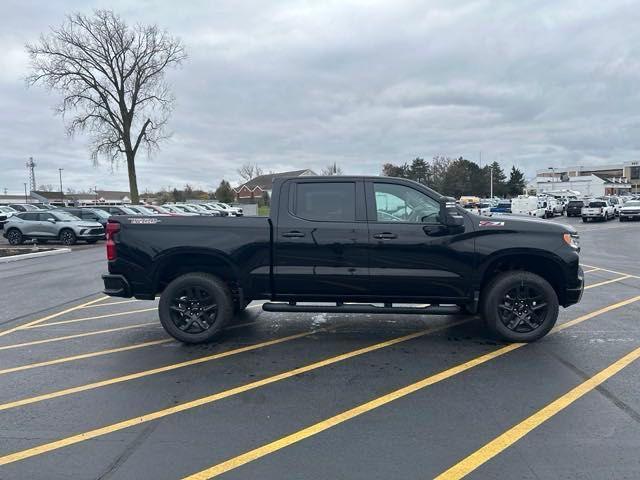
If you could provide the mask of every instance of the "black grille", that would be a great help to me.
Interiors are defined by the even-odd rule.
[[[104,229],[102,228],[94,228],[89,230],[88,234],[93,235],[100,235],[104,233]]]

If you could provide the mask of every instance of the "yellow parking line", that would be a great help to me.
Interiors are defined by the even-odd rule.
[[[191,480],[209,479],[234,469],[315,435],[344,422],[394,401],[429,386],[449,378],[520,348],[527,344],[515,343],[504,347],[425,378],[419,381],[362,404],[267,444],[249,451],[189,476],[184,478]],[[616,303],[582,316],[555,328],[549,333],[555,333],[609,311],[640,300],[640,295],[621,302]]]
[[[5,350],[18,348],[42,344],[83,337],[126,330],[152,325],[159,325],[158,322],[148,322],[146,323],[138,324],[115,328],[70,335],[22,343],[0,346],[0,350]]]
[[[591,265],[583,264],[581,264],[582,266],[590,268],[597,268],[602,271],[603,271],[620,275],[627,275],[632,278],[640,279],[640,276],[630,274],[623,272],[621,272],[604,268],[600,267],[596,267]]]
[[[589,285],[583,288],[586,290],[597,287],[617,282],[628,279],[633,277],[630,275],[625,275],[623,276],[609,280],[600,282],[595,284]]]
[[[88,321],[119,316],[152,311],[156,310],[158,308],[154,307],[153,308],[149,308],[129,311],[114,313],[107,314],[90,317],[53,322],[42,324],[21,327],[19,330],[24,330],[28,329],[41,328],[52,326]]]
[[[131,303],[135,302],[139,302],[142,300],[133,299],[129,299],[131,300],[116,301],[98,304],[90,305],[83,307],[84,308],[93,308],[100,307],[117,305]]]
[[[32,397],[22,399],[2,404],[0,404],[0,411],[35,403],[72,394],[133,380],[186,367],[208,362],[262,348],[279,344],[312,335],[327,330],[325,329],[318,329],[309,331],[259,343],[202,357],[191,360],[164,366],[108,379],[79,386],[56,391]],[[164,340],[155,343],[166,343],[172,340]]]
[[[99,298],[98,298],[80,305],[75,306],[70,308],[47,316],[27,323],[19,326],[13,327],[4,331],[0,332],[0,337],[7,335],[23,328],[38,324],[46,321],[74,311],[78,310],[87,306],[103,300],[110,297],[104,296]]]
[[[267,385],[345,360],[416,338],[457,325],[471,321],[471,319],[466,319],[436,327],[431,328],[365,347],[310,364],[256,381],[183,403],[137,417],[61,439],[0,457],[0,466],[15,462],[108,434],[181,412],[205,405]]]
[[[172,339],[163,339],[149,342],[140,343],[122,347],[76,355],[62,358],[9,368],[0,370],[0,375],[42,367],[75,361],[90,358],[116,353],[137,349],[149,346],[159,345],[173,341]]]
[[[174,340],[172,339],[164,339],[160,340],[135,344],[117,348],[82,354],[41,362],[0,370],[0,375],[20,371],[47,366],[70,362],[82,359],[86,359],[109,354],[122,352],[171,342]],[[239,328],[258,323],[254,321],[234,325],[224,328],[225,331]]]
[[[497,437],[437,477],[438,480],[448,480],[459,479],[464,477],[518,441],[533,430],[569,406],[577,400],[594,389],[629,365],[640,357],[640,347],[632,351],[609,366],[536,412],[532,415]]]

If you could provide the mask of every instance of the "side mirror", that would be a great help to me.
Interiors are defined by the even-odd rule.
[[[51,223],[56,223],[56,220],[53,218],[48,218],[47,221]]]
[[[458,211],[456,207],[456,203],[454,198],[450,197],[441,197],[439,201],[440,207],[440,212],[438,216],[438,221],[443,224],[449,227],[460,227],[464,225],[464,218]]]

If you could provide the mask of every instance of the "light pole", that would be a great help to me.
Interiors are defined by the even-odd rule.
[[[23,183],[24,187],[25,201],[25,203],[28,203],[27,192],[27,183],[25,183],[27,182]]]
[[[493,169],[494,168],[490,167],[490,198],[493,199]]]
[[[58,168],[59,172],[60,190],[60,200],[63,206],[64,206],[63,188],[62,181],[62,174],[63,168]]]
[[[549,168],[547,169],[552,171],[552,177],[551,181],[552,185],[551,186],[551,190],[553,191],[555,190],[554,186],[555,178],[555,167],[547,167]]]

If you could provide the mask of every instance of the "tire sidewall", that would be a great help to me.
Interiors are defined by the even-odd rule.
[[[202,343],[210,341],[216,338],[233,317],[233,302],[229,290],[225,284],[215,276],[204,273],[189,273],[176,278],[164,289],[159,302],[158,309],[161,324],[167,333],[178,340],[185,343]],[[218,306],[218,313],[215,323],[207,330],[198,334],[187,333],[181,330],[172,321],[170,311],[171,301],[178,291],[187,286],[192,286],[196,284],[207,290],[209,294],[213,296]]]
[[[482,312],[485,322],[492,333],[509,342],[533,342],[545,336],[554,326],[557,320],[559,309],[559,304],[556,292],[546,280],[538,275],[528,272],[520,272],[513,271],[503,273],[494,278],[483,293]],[[508,290],[523,281],[535,286],[543,292],[549,305],[546,316],[541,326],[531,332],[525,333],[519,333],[508,329],[499,318],[498,305]]]

